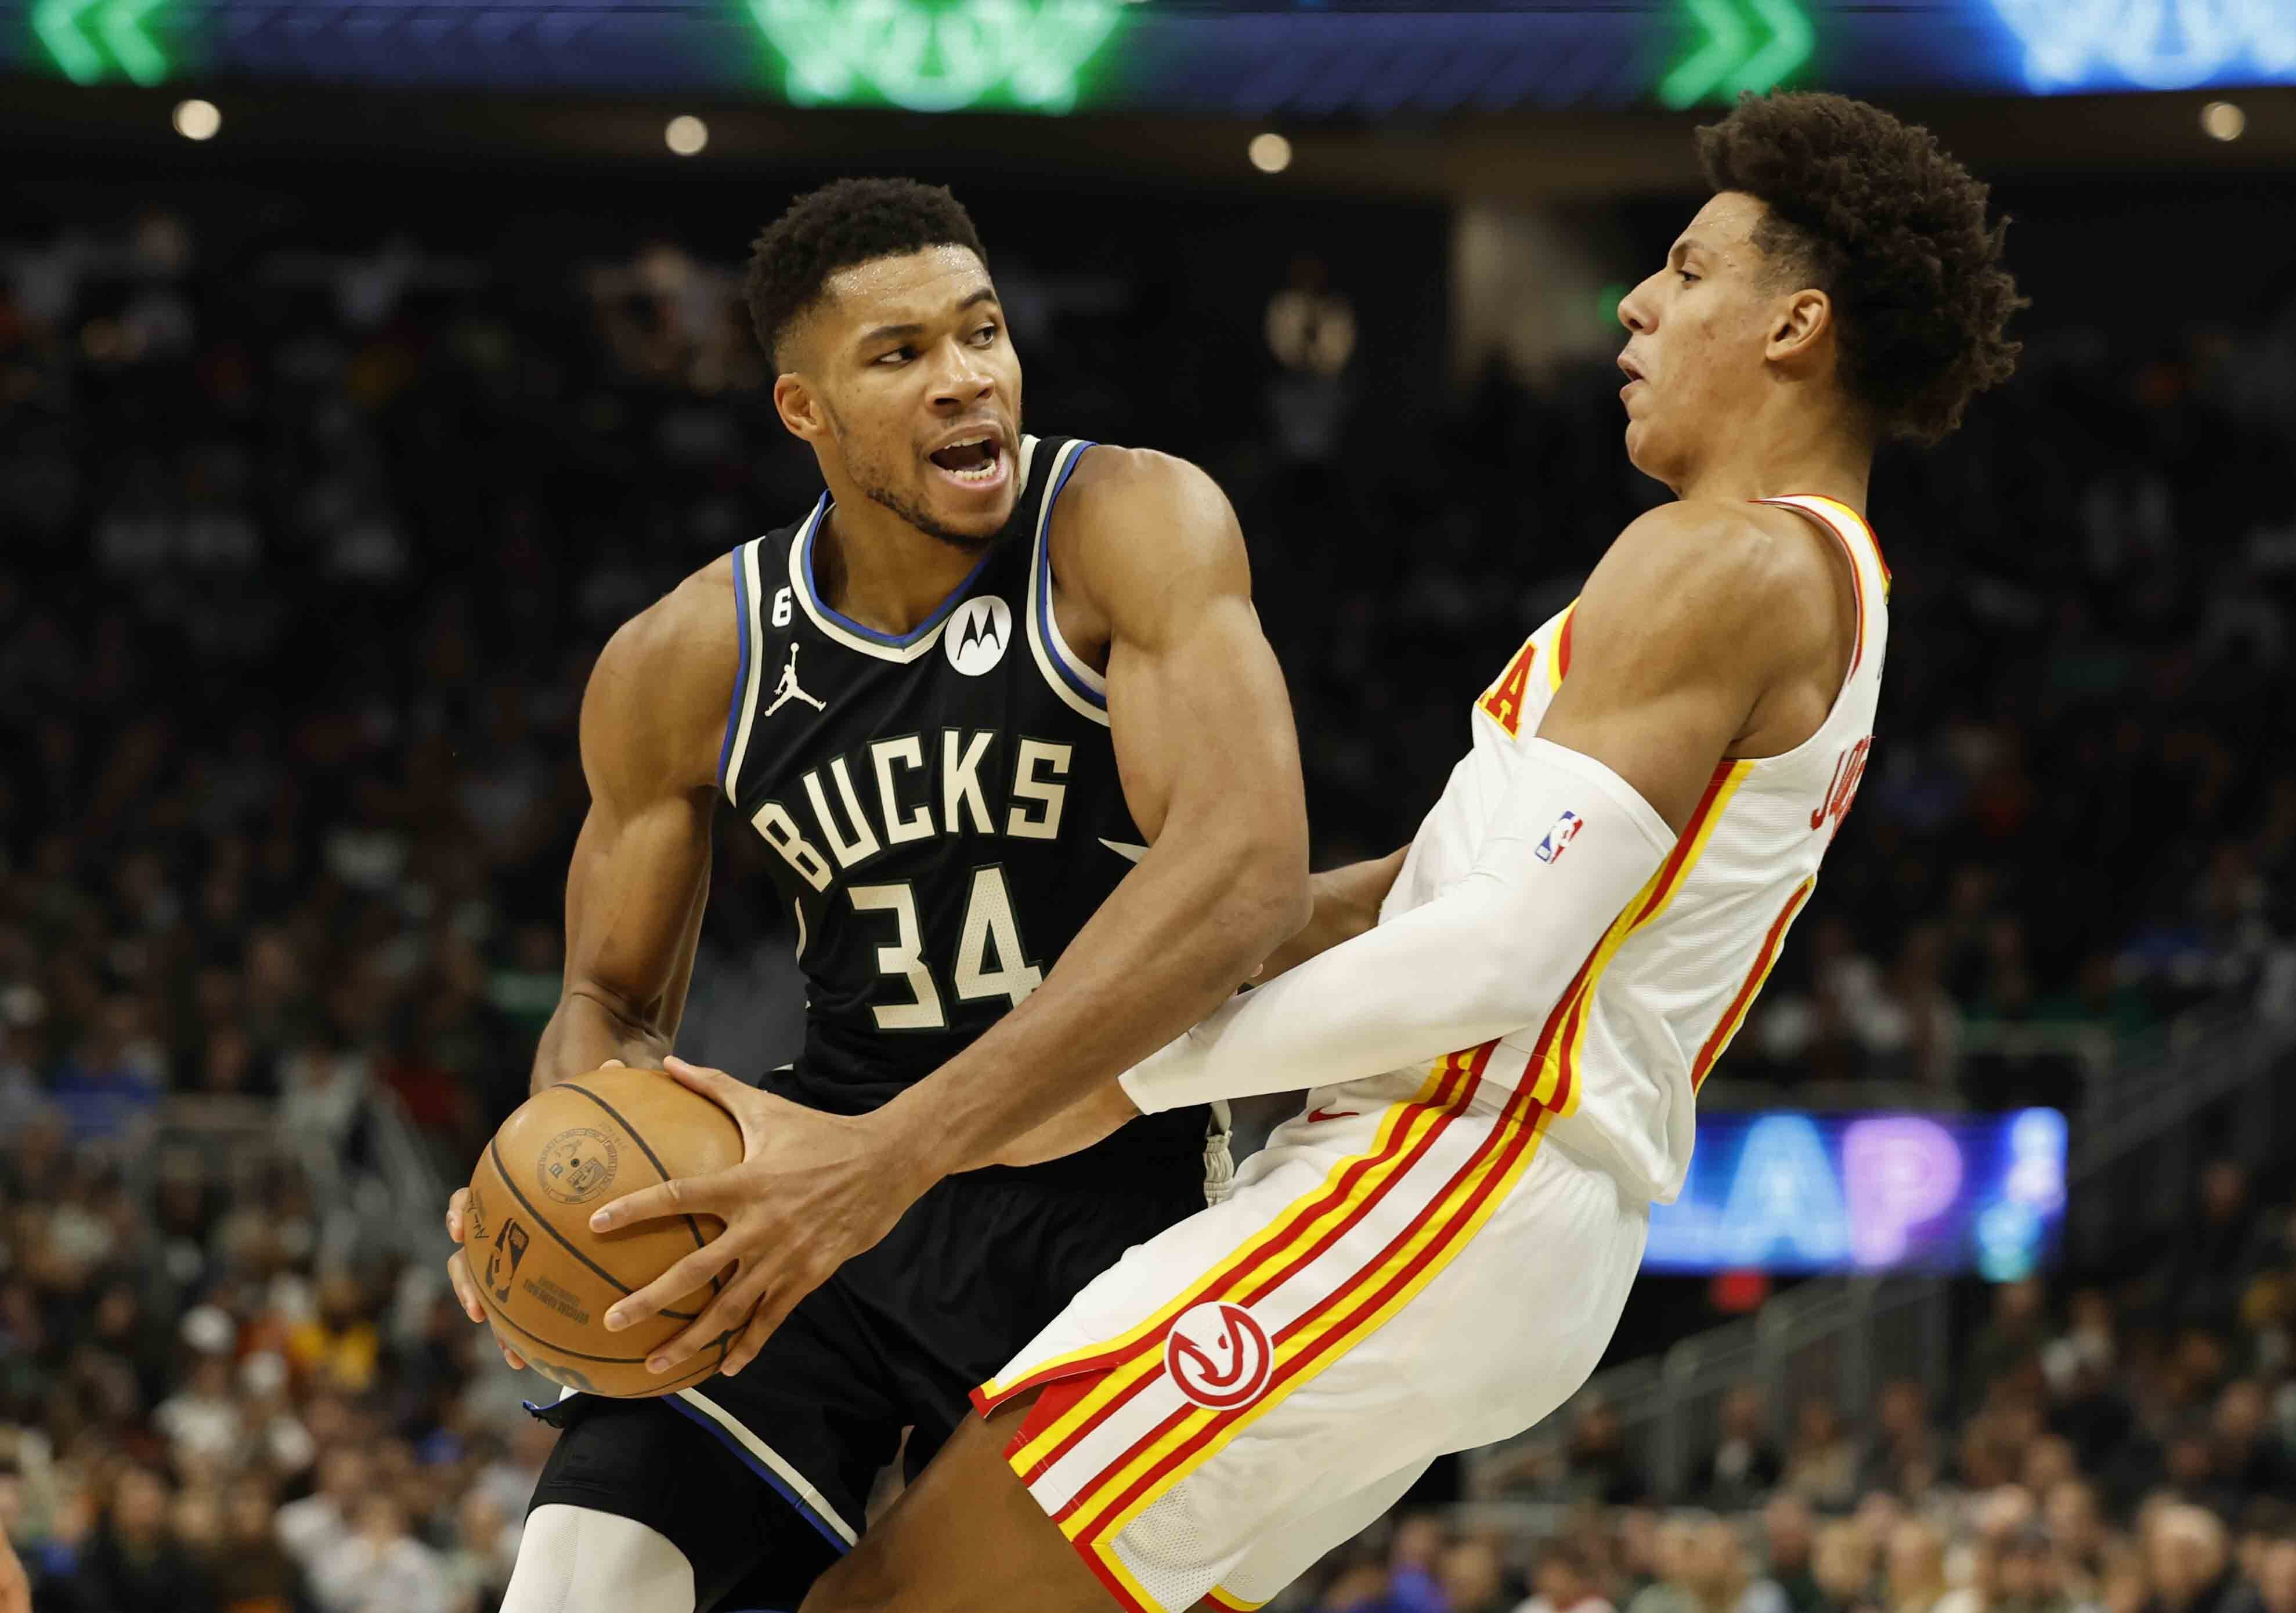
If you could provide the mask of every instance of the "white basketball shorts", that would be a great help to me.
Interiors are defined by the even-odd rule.
[[[1006,1453],[1016,1472],[1120,1605],[1135,1613],[1183,1613],[1206,1596],[1226,1609],[1254,1609],[1391,1505],[1435,1457],[1516,1434],[1554,1411],[1590,1375],[1613,1332],[1644,1249],[1648,1205],[1626,1194],[1608,1174],[1546,1138],[1551,1111],[1483,1080],[1480,1050],[1441,1060],[1422,1080],[1404,1074],[1320,1090],[1240,1170],[1233,1196],[1137,1247],[1093,1282],[974,1400],[982,1412],[1031,1390],[1042,1391]]]

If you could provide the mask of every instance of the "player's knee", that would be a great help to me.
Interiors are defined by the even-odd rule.
[[[696,1613],[693,1568],[679,1549],[656,1530],[619,1515],[560,1504],[545,1504],[529,1514],[500,1613]]]

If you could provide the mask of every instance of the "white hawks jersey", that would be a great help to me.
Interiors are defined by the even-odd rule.
[[[1857,791],[1870,746],[1886,647],[1889,573],[1871,529],[1849,507],[1821,496],[1792,496],[1762,501],[1798,510],[1841,542],[1854,568],[1859,626],[1849,672],[1825,721],[1803,744],[1774,757],[1726,760],[1718,768],[1668,859],[1612,924],[1543,1023],[1452,1058],[1479,1064],[1483,1077],[1554,1110],[1549,1135],[1605,1165],[1632,1193],[1669,1203],[1683,1186],[1693,1149],[1696,1091],[1742,1023],[1811,890],[1824,852]],[[1468,874],[1554,695],[1569,672],[1572,607],[1539,626],[1473,707],[1472,750],[1456,766],[1441,798],[1423,822],[1382,913],[1384,919],[1428,903]]]

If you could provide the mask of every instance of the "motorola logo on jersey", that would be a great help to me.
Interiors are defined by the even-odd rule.
[[[944,633],[944,644],[949,662],[956,671],[969,676],[980,676],[992,670],[1001,660],[1013,634],[1011,610],[1003,598],[988,594],[969,599],[960,604]]]
[[[1165,1350],[1165,1369],[1184,1396],[1199,1407],[1226,1411],[1249,1404],[1264,1392],[1272,1375],[1273,1350],[1266,1331],[1243,1306],[1226,1302],[1205,1302],[1185,1312],[1174,1323]]]

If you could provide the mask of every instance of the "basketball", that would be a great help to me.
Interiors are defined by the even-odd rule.
[[[481,1154],[468,1185],[465,1248],[493,1329],[500,1341],[554,1382],[583,1391],[625,1399],[659,1396],[699,1383],[721,1365],[726,1341],[721,1338],[684,1371],[657,1377],[644,1365],[650,1352],[692,1323],[718,1290],[717,1276],[636,1327],[610,1334],[603,1314],[620,1298],[642,1288],[724,1229],[714,1216],[681,1216],[643,1222],[603,1234],[591,1232],[587,1218],[604,1203],[665,1180],[712,1174],[740,1163],[743,1151],[739,1126],[725,1110],[661,1071],[611,1067],[554,1085],[530,1098],[510,1116]]]

